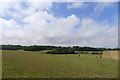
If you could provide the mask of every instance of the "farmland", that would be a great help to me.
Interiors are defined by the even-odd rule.
[[[111,52],[110,50],[108,55],[108,51],[104,51],[102,59],[101,57],[100,59],[99,55],[91,54],[80,54],[80,56],[77,55],[79,54],[43,54],[43,52],[47,52],[46,50],[40,51],[32,51],[14,50],[2,50],[2,60],[3,58],[2,65],[2,74],[3,78],[114,78],[118,77],[118,59],[116,55],[118,55],[117,51],[116,51]]]

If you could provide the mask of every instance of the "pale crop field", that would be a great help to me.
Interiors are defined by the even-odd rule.
[[[104,54],[104,56],[102,57],[107,58],[118,60],[119,58],[118,59],[118,55],[120,52],[118,51],[105,51]]]
[[[41,53],[46,51],[31,51],[13,50],[3,50],[2,53],[2,74],[3,78],[117,78],[118,76],[118,60],[116,59],[106,57],[109,55],[105,52],[104,53],[102,58],[101,59],[99,55],[91,54],[80,54],[80,56],[78,56],[78,54],[57,55],[53,54],[45,54]]]

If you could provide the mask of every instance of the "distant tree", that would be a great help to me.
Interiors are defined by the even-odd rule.
[[[19,45],[2,45],[1,49],[2,47],[2,50],[19,50],[25,48],[23,46]]]
[[[1,44],[0,49],[5,50],[19,50],[32,51],[48,50],[53,50],[47,53],[54,54],[75,54],[75,51],[97,51],[110,50],[120,50],[120,48],[112,48],[114,49],[108,48],[101,48],[87,47],[86,46],[84,47],[75,46],[71,47],[69,45],[69,47],[55,46],[48,46],[36,45],[28,46],[14,45],[2,45]]]

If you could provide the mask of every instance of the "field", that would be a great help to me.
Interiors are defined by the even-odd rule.
[[[76,54],[59,55],[47,54],[45,54],[41,53],[46,51],[39,52],[41,51],[37,51],[31,52],[33,51],[11,50],[3,50],[2,53],[2,60],[3,58],[2,65],[2,74],[3,78],[117,78],[118,76],[118,57],[117,59],[114,55],[119,54],[115,51],[111,52],[110,50],[108,55],[108,51],[105,51],[102,58],[101,59],[99,55],[91,54],[80,54],[80,56],[79,56]]]

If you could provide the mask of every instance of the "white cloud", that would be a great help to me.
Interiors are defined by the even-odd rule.
[[[1,17],[6,16],[11,16],[12,18],[16,18],[17,20],[17,18],[21,19],[25,16],[29,15],[37,11],[48,10],[52,7],[52,3],[50,2],[38,2],[40,3],[34,2],[29,2],[25,3],[27,7],[25,9],[24,7],[26,6],[20,5],[23,3],[17,2],[1,2],[0,5],[0,15]]]
[[[96,17],[100,15],[104,10],[106,8],[112,5],[114,3],[108,2],[97,2],[96,7],[95,5],[94,12],[89,16],[93,16]]]
[[[9,6],[7,2],[5,3],[6,2],[1,2],[0,5],[0,16],[4,16],[10,14],[10,12],[6,9],[9,9],[11,7],[9,3]]]
[[[70,34],[70,28],[71,30],[74,26],[75,25],[79,23],[79,18],[78,18],[74,15],[72,15],[66,18],[56,18],[52,15],[46,12],[47,11],[43,11],[41,12],[37,12],[28,16],[27,15],[24,19],[24,21],[28,23],[23,26],[22,26],[18,24],[17,23],[17,22],[13,20],[9,20],[1,19],[1,23],[0,23],[2,27],[2,29],[4,32],[2,36],[4,40],[3,39],[3,43],[10,44],[8,43],[21,44],[19,43],[24,44],[39,44],[43,43],[43,44],[47,43],[49,44],[52,42],[48,40],[50,39],[54,39],[59,41],[60,40],[54,38],[61,38],[62,40],[67,36],[70,36],[71,32]],[[64,29],[61,28],[65,27],[64,28]],[[61,37],[62,37],[64,38],[62,39]],[[48,20],[50,21],[47,21]],[[35,40],[32,40],[33,39]]]
[[[2,37],[3,39],[3,43],[8,44],[22,44],[27,45],[34,44],[55,45],[71,46],[75,45],[84,46],[88,46],[105,47],[117,47],[117,27],[111,27],[107,24],[105,24],[99,23],[91,19],[87,18],[80,21],[75,15],[72,15],[66,18],[59,18],[61,19],[54,18],[52,19],[51,17],[51,21],[50,23],[46,21],[45,22],[43,25],[39,24],[42,20],[38,18],[37,18],[38,16],[36,15],[36,19],[38,19],[38,21],[34,23],[35,22],[30,22],[30,23],[23,26],[20,26],[20,25],[15,22],[17,21],[12,20],[8,20],[0,19],[0,22],[2,22],[0,26],[4,26],[2,29],[3,33]],[[74,27],[75,25],[80,23],[81,21],[81,27],[74,32],[74,34],[71,33],[71,30],[75,28]],[[47,15],[49,15],[48,13]]]
[[[83,19],[81,23],[81,27],[78,31],[78,33],[81,35],[77,38],[80,38],[82,40],[80,44],[86,45],[87,47],[87,45],[91,46],[95,45],[93,46],[106,47],[115,47],[113,46],[117,47],[118,41],[117,42],[118,38],[117,40],[118,36],[118,33],[117,26],[113,26],[111,27],[107,24],[109,23],[99,23],[95,21],[94,20],[89,18],[84,18],[86,19]]]
[[[85,46],[107,47],[117,47],[117,26],[112,26],[112,27],[106,22],[98,22],[90,18],[86,18],[80,19],[76,16],[74,14],[69,16],[65,18],[64,17],[60,18],[58,18],[54,16],[50,13],[47,11],[52,7],[52,3],[48,3],[49,5],[49,6],[44,3],[39,3],[38,5],[33,4],[35,3],[30,3],[27,9],[22,9],[22,7],[19,3],[18,6],[17,11],[14,12],[15,16],[14,15],[10,15],[14,18],[8,20],[1,18],[0,19],[0,28],[2,31],[2,44],[18,44],[29,45],[33,44],[46,45],[57,45],[70,46],[74,45]],[[21,21],[26,23],[27,24],[22,24],[16,21],[16,15],[21,16],[22,16]],[[75,28],[76,25],[79,25],[80,27],[76,29]],[[4,14],[9,14],[6,12],[4,12]],[[46,5],[46,7],[44,6],[43,8],[43,5]],[[41,8],[39,5],[41,4]],[[6,8],[9,9],[9,7]],[[13,5],[12,7],[14,8]]]
[[[85,4],[82,2],[73,2],[67,5],[68,10],[69,9],[74,8],[81,8],[85,7]]]

